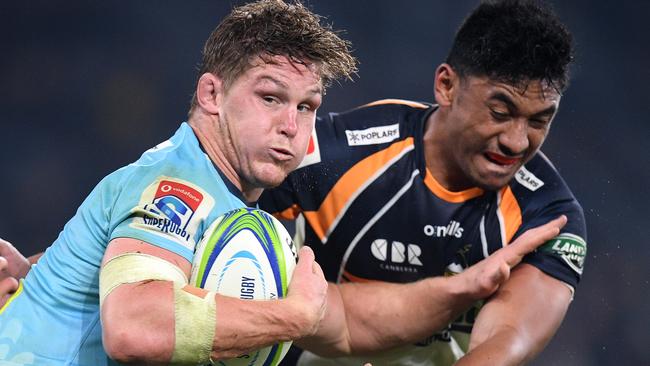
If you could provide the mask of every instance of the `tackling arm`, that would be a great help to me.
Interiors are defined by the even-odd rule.
[[[566,217],[562,216],[544,225],[527,231],[511,244],[501,249],[482,261],[455,276],[449,277],[434,277],[407,284],[375,283],[349,283],[329,286],[327,312],[317,332],[314,336],[295,342],[300,346],[323,356],[331,356],[369,353],[419,341],[441,329],[472,305],[477,300],[486,298],[494,293],[509,277],[511,268],[520,262],[523,256],[557,235],[566,222]]]
[[[205,290],[186,285],[179,290],[198,298],[214,295],[216,303],[216,324],[212,324],[214,331],[211,354],[212,359],[232,358],[252,350],[272,344],[278,341],[298,338],[314,332],[324,310],[324,299],[326,291],[326,283],[310,249],[300,251],[301,258],[294,272],[294,279],[289,288],[289,294],[286,299],[271,301],[248,301],[216,295]],[[120,362],[141,362],[168,363],[174,354],[175,342],[176,310],[175,303],[178,299],[172,281],[146,280],[133,283],[125,283],[118,286],[106,295],[101,308],[104,346],[110,357]],[[158,257],[175,265],[188,276],[190,272],[190,263],[179,255],[138,240],[126,238],[120,238],[112,240],[105,254],[103,269],[110,260],[126,253],[137,253]]]
[[[534,266],[527,264],[523,264],[514,269],[510,278],[482,308],[473,327],[468,354],[457,362],[458,366],[493,364],[498,365],[520,365],[529,361],[543,349],[561,324],[572,298],[571,290],[562,282],[545,274]]]

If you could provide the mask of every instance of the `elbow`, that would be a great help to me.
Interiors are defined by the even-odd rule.
[[[173,310],[172,302],[160,301],[160,296],[136,296],[130,299],[123,296],[135,292],[124,291],[121,286],[105,300],[101,310],[102,332],[102,339],[105,352],[112,359],[120,363],[168,363],[172,356],[174,343]]]
[[[131,327],[110,325],[103,328],[103,344],[106,354],[113,360],[125,364],[138,363],[156,361],[170,361],[171,355],[164,342],[156,341],[156,337],[152,334],[148,334],[145,327]]]
[[[103,345],[106,353],[111,359],[118,362],[127,364],[141,360],[141,356],[135,346],[131,336],[128,331],[111,328],[109,329],[105,328],[103,331]]]

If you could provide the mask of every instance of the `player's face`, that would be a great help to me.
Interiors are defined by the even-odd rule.
[[[267,188],[279,185],[291,171],[295,169],[304,157],[315,121],[316,111],[321,104],[322,86],[318,66],[311,64],[306,65],[295,63],[290,63],[285,56],[273,56],[271,64],[260,59],[249,69],[236,79],[224,94],[219,113],[223,133],[226,157],[239,179],[243,190],[258,188]]]
[[[462,81],[458,80],[458,88],[449,112],[451,134],[449,151],[454,162],[452,166],[459,170],[457,176],[461,177],[462,184],[477,186],[490,190],[497,190],[508,184],[519,168],[537,152],[547,135],[553,118],[559,105],[560,95],[555,89],[539,81],[531,81],[524,90],[505,83],[492,80],[486,77],[469,77]]]

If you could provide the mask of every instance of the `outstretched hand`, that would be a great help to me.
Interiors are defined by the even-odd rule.
[[[470,267],[455,277],[454,279],[462,282],[461,286],[466,289],[470,296],[476,300],[486,298],[493,294],[499,287],[503,283],[509,278],[511,268],[520,263],[524,256],[531,252],[544,243],[558,235],[562,227],[566,224],[567,220],[566,216],[562,215],[561,216],[543,225],[528,230],[507,246],[498,250],[485,259]]]
[[[19,279],[24,278],[31,267],[28,259],[23,256],[12,244],[0,238],[0,306],[4,305],[8,298],[17,290],[19,283]]]

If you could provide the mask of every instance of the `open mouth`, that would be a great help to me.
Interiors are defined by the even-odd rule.
[[[520,157],[507,157],[500,154],[492,153],[493,152],[488,152],[484,154],[487,160],[495,164],[503,166],[510,166],[518,163],[521,159]]]

